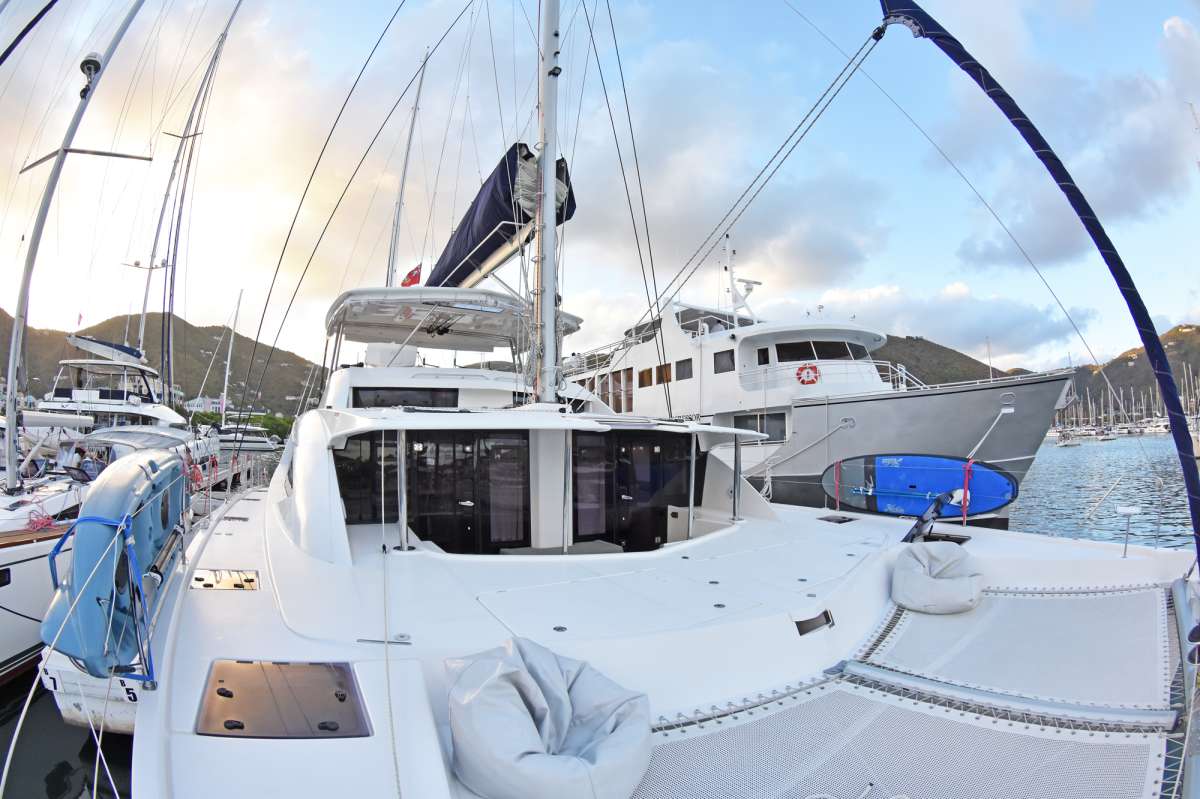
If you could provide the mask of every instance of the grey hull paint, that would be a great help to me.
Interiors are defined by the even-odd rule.
[[[966,457],[983,440],[974,458],[999,465],[1021,482],[1029,469],[1070,383],[1069,373],[1010,379],[973,384],[938,386],[923,389],[811,400],[792,405],[792,436],[771,456],[771,495],[774,502],[822,507],[828,504],[819,479],[827,467],[837,461],[861,455],[889,453],[914,453]],[[765,481],[764,468],[747,469],[747,475],[759,489]],[[1003,415],[989,435],[988,430],[1005,403],[1013,406],[1013,413]],[[713,423],[732,424],[732,414],[714,414]],[[1007,510],[999,512],[995,523],[1006,527]],[[845,419],[853,419],[853,426],[834,431]],[[722,451],[722,458],[731,459],[731,453]]]

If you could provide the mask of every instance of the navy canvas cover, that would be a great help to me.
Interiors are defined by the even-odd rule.
[[[480,265],[517,233],[520,227],[534,218],[518,203],[515,189],[518,173],[518,161],[531,162],[537,158],[527,144],[517,143],[511,147],[498,165],[484,182],[453,234],[430,274],[426,285],[456,287]],[[556,162],[556,178],[567,187],[567,195],[557,214],[557,224],[562,224],[573,216],[576,206],[565,158]]]

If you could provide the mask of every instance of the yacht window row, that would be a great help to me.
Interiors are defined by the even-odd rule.
[[[397,459],[398,448],[405,440],[404,493],[408,526],[418,538],[452,554],[498,554],[527,552],[531,545],[530,437],[527,431],[461,430],[387,430],[350,436],[344,447],[333,451],[334,467],[347,526],[398,522],[402,474]],[[605,433],[573,432],[571,453],[572,511],[575,542],[604,542],[615,551],[649,551],[666,543],[688,509],[691,436],[651,431],[613,431]],[[706,457],[696,458],[696,504],[701,504]]]

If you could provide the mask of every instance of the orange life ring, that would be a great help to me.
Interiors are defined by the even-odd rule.
[[[819,382],[820,378],[820,371],[816,364],[806,363],[799,366],[796,371],[796,378],[801,385],[813,385]]]

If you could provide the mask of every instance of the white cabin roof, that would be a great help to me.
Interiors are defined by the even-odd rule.
[[[767,437],[754,431],[689,422],[674,422],[644,417],[561,412],[562,406],[532,404],[516,408],[472,410],[462,409],[417,410],[379,409],[321,409],[313,412],[325,425],[330,444],[334,448],[340,448],[349,437],[359,433],[383,430],[446,430],[453,429],[476,430],[563,430],[605,432],[615,429],[654,429],[681,434],[695,433],[704,437],[705,443],[723,439],[759,440]]]
[[[120,374],[131,371],[138,372],[155,377],[159,376],[158,372],[150,367],[141,364],[130,362],[121,362],[109,360],[87,359],[67,359],[59,362],[60,366],[78,368],[84,371],[97,374]]]
[[[334,301],[326,317],[326,335],[342,334],[347,340],[363,343],[388,343],[448,350],[487,352],[527,337],[530,323],[530,305],[523,300],[501,293],[479,289],[412,287],[408,288],[360,288],[345,292]],[[560,313],[563,336],[577,332],[583,320],[570,314]]]

